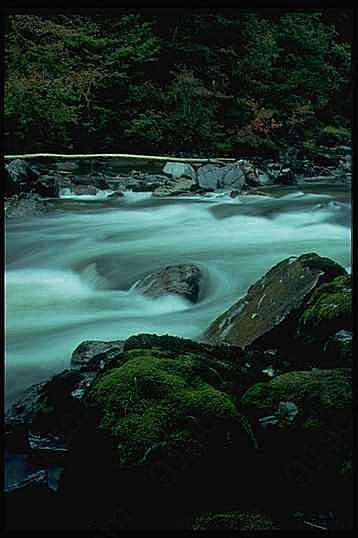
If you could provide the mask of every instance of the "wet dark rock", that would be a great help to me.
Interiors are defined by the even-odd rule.
[[[95,195],[98,191],[97,187],[93,185],[89,184],[82,184],[78,185],[74,184],[71,187],[71,189],[72,193],[76,195]]]
[[[5,200],[5,216],[8,218],[13,218],[33,216],[39,216],[45,214],[49,211],[49,207],[47,203],[37,194],[29,193],[21,193],[21,194],[12,196]]]
[[[83,372],[66,370],[44,382],[33,386],[26,390],[22,396],[10,407],[5,416],[5,423],[6,443],[9,448],[18,449],[23,448],[28,449],[35,448],[35,440],[38,446],[47,444],[47,449],[56,452],[60,444],[62,448],[66,447],[73,433],[77,429],[83,409],[83,399],[96,375],[96,371]]]
[[[38,194],[43,197],[51,197],[55,198],[59,197],[59,193],[60,183],[62,179],[59,175],[41,175],[39,179],[33,183],[32,190]]]
[[[295,319],[312,292],[323,282],[331,280],[336,276],[347,274],[343,268],[331,260],[313,253],[300,256],[294,256],[280,262],[271,269],[257,282],[249,288],[247,294],[220,316],[210,325],[205,334],[209,341],[213,343],[221,342],[246,347],[254,342],[261,345],[270,345],[275,342],[281,345],[283,339],[288,342],[290,334],[294,335],[296,324]]]
[[[145,276],[135,283],[134,288],[149,297],[155,298],[166,294],[173,293],[180,295],[192,302],[197,302],[200,290],[200,281],[202,277],[202,273],[198,267],[192,264],[181,264],[166,267],[150,273]]]
[[[31,186],[38,178],[40,174],[35,168],[31,166],[23,159],[14,159],[5,165],[5,194],[18,194],[22,192],[28,192],[31,190]]]
[[[180,177],[174,181],[169,181],[164,185],[156,187],[153,191],[153,197],[161,197],[174,196],[179,195],[185,193],[190,193],[196,189],[196,183],[193,179],[184,177]]]
[[[290,505],[299,504],[306,509],[314,504],[318,510],[331,505],[335,510],[349,502],[351,473],[350,469],[353,426],[352,407],[352,383],[351,370],[347,368],[325,369],[314,369],[304,371],[293,371],[274,377],[271,381],[255,384],[247,390],[241,399],[241,409],[249,419],[262,454],[262,459],[256,470],[260,475],[261,493],[264,500],[268,492],[268,484],[274,481],[279,501]],[[282,404],[287,407],[282,414]]]
[[[62,528],[63,516],[64,518],[63,508],[60,504],[57,494],[49,487],[47,473],[45,470],[41,470],[28,476],[23,480],[15,484],[8,489],[5,494],[6,531],[20,531],[25,534],[38,530],[47,531],[54,528],[58,529]]]
[[[107,196],[108,199],[114,200],[123,198],[124,196],[123,192],[119,191],[115,191]]]
[[[84,341],[76,348],[72,354],[71,361],[71,367],[83,371],[98,371],[104,368],[111,360],[122,352],[124,344],[123,340],[112,341],[108,342],[104,341],[92,340],[94,341]]]

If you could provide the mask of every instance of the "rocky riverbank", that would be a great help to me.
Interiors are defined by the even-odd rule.
[[[135,529],[254,530],[275,530],[350,529],[352,524],[352,346],[351,279],[344,268],[332,260],[310,253],[283,259],[250,287],[246,295],[210,324],[199,341],[152,334],[138,334],[123,340],[83,342],[74,350],[69,368],[42,383],[31,386],[6,413],[5,432],[9,458],[22,457],[30,467],[28,473],[7,486],[8,525],[12,528],[101,530],[116,532]],[[164,267],[140,278],[136,286],[142,294],[177,294],[201,303],[200,287],[203,276],[196,265],[180,265]]]
[[[313,160],[294,160],[286,155],[277,161],[257,158],[249,159],[243,158],[229,162],[218,159],[199,162],[194,160],[190,163],[157,161],[128,159],[58,159],[53,158],[33,159],[15,159],[5,164],[5,208],[7,217],[46,212],[48,207],[43,199],[57,198],[63,195],[96,195],[104,192],[110,199],[121,198],[123,191],[144,192],[151,192],[154,197],[168,197],[182,195],[199,195],[214,191],[227,192],[233,197],[250,192],[260,192],[261,188],[274,185],[289,185],[318,182],[333,183],[351,183],[351,148],[347,146],[322,147]]]

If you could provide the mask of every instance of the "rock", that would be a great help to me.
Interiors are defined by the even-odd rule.
[[[11,534],[13,530],[15,534],[29,534],[29,532],[40,531],[47,533],[56,526],[56,530],[62,528],[63,512],[63,507],[59,505],[57,495],[49,486],[47,472],[43,469],[28,476],[23,480],[16,483],[6,491],[5,496],[6,530]]]
[[[182,177],[184,178],[180,178],[174,182],[163,185],[158,187],[153,190],[153,197],[160,197],[173,196],[185,193],[190,192],[196,187],[196,183],[193,179]]]
[[[299,319],[297,334],[298,345],[306,349],[308,353],[316,358],[316,365],[329,366],[341,366],[343,361],[350,361],[352,350],[351,334],[352,328],[352,291],[351,274],[337,277],[329,283],[323,284],[316,289],[305,306],[304,310]]]
[[[95,195],[99,191],[98,190],[95,186],[88,184],[75,185],[77,184],[71,186],[71,190],[73,194],[78,195]]]
[[[249,424],[237,411],[232,397],[208,380],[213,378],[216,384],[223,383],[213,369],[213,363],[194,353],[179,353],[188,343],[168,354],[164,349],[139,349],[141,337],[131,342],[135,347],[121,354],[112,367],[99,375],[87,397],[88,408],[92,410],[94,418],[92,425],[78,431],[73,442],[68,464],[64,471],[61,491],[66,496],[72,496],[73,503],[77,497],[92,503],[91,518],[102,518],[98,526],[105,523],[118,505],[126,516],[125,528],[168,528],[181,518],[183,512],[201,509],[204,497],[221,498],[231,495],[230,485],[234,482],[233,465],[238,468],[241,478],[245,477],[248,455],[255,445]],[[206,487],[208,474],[216,485],[215,491]],[[171,338],[165,336],[166,346]],[[145,335],[146,342],[150,340],[150,335]],[[101,490],[100,498],[94,493]],[[191,346],[201,346],[193,341]],[[240,461],[236,458],[240,450]]]
[[[199,268],[192,264],[181,264],[166,267],[150,273],[145,276],[135,283],[134,288],[146,296],[154,298],[170,293],[178,294],[192,302],[197,302],[200,290],[200,282],[202,274]]]
[[[178,162],[167,162],[163,168],[164,173],[175,178],[179,178],[184,176],[191,179],[195,182],[196,178],[196,174],[194,168],[190,164]]]
[[[21,217],[36,216],[41,215],[49,211],[48,205],[39,195],[31,193],[21,193],[21,194],[12,196],[5,201],[5,213],[6,217],[10,218],[15,217]]]
[[[339,331],[332,336],[324,343],[322,351],[323,355],[323,363],[336,366],[351,366],[352,362],[353,345],[352,340],[352,332],[343,329]]]
[[[119,199],[124,197],[124,196],[123,192],[119,191],[114,191],[114,192],[108,195],[107,198],[110,199]]]
[[[109,183],[104,175],[96,174],[90,174],[86,175],[76,175],[71,177],[71,180],[75,185],[88,187],[89,186],[96,187],[97,189],[104,190],[109,188]]]
[[[36,488],[41,487],[48,488],[48,481],[47,472],[44,470],[40,470],[25,477],[24,479],[14,483],[5,488],[5,492],[9,493],[15,491],[27,488],[31,488],[35,487]]]
[[[347,274],[343,268],[328,258],[323,258],[313,253],[295,256],[286,259],[276,265],[248,290],[247,294],[220,316],[210,325],[205,334],[209,341],[213,343],[221,342],[236,345],[244,348],[253,343],[264,345],[276,342],[288,341],[293,328],[292,318],[296,316],[302,306],[314,289],[323,282],[331,280],[336,276]]]
[[[197,171],[197,175],[199,186],[203,188],[208,188],[216,190],[216,189],[220,188],[225,172],[225,166],[216,166],[212,164],[207,164],[200,167]]]
[[[10,407],[5,416],[5,429],[7,440],[7,447],[31,449],[29,434],[35,436],[44,443],[47,443],[49,449],[51,444],[47,438],[52,438],[53,450],[57,450],[59,441],[64,449],[67,445],[78,425],[82,411],[83,397],[96,376],[96,372],[82,372],[66,370],[43,383],[35,385],[26,390],[22,396]]]
[[[160,351],[135,349],[124,353],[115,368],[102,375],[91,390],[91,400],[98,406],[101,417],[99,428],[114,438],[122,465],[132,465],[148,459],[150,449],[153,457],[153,449],[170,448],[171,444],[192,446],[193,439],[182,423],[183,419],[189,425],[192,420],[189,415],[199,422],[204,414],[215,416],[218,421],[233,420],[238,417],[236,409],[228,395],[215,389],[208,384],[197,381],[192,377],[195,371],[195,360],[188,358],[167,358],[164,352]],[[198,438],[197,443],[198,456],[203,450]]]
[[[25,446],[28,446],[27,434],[39,403],[41,392],[45,382],[30,386],[19,398],[5,413],[5,434],[8,447],[15,449]]]
[[[352,372],[349,368],[321,369],[315,368],[311,370],[289,372],[275,377],[270,381],[256,384],[247,390],[241,400],[242,410],[249,419],[262,454],[263,458],[256,470],[263,490],[259,493],[266,499],[273,481],[278,494],[276,500],[279,504],[289,501],[291,506],[297,505],[311,509],[313,505],[321,507],[331,506],[337,509],[347,503],[351,494],[347,470],[351,461],[353,425],[352,408]],[[284,401],[293,406],[291,416],[279,416],[278,411]]]
[[[224,166],[220,166],[209,164],[200,167],[197,172],[198,182],[200,187],[213,189],[240,190],[245,182],[245,175],[241,168],[242,162],[238,160],[237,162]]]
[[[241,531],[260,531],[280,530],[278,524],[274,522],[270,516],[256,512],[230,511],[232,512],[214,513],[206,513],[196,516],[195,517],[192,526],[192,530],[197,531],[209,531],[219,530],[228,531],[232,530]]]
[[[109,342],[94,340],[92,341],[84,341],[76,348],[72,354],[71,361],[71,368],[79,369],[82,371],[99,371],[115,357],[119,355],[123,350],[124,342],[123,340],[111,341]]]
[[[42,175],[38,180],[33,183],[32,190],[38,194],[43,197],[52,197],[59,198],[59,188],[60,182],[62,178],[57,175]]]
[[[31,184],[37,180],[39,176],[39,172],[29,165],[25,160],[21,159],[13,159],[9,164],[5,164],[5,171],[7,179],[10,179],[14,184],[18,185],[17,193],[28,191]]]

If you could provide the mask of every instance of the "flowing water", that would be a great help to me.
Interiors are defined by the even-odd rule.
[[[11,403],[21,390],[69,366],[72,351],[82,340],[93,339],[110,340],[121,339],[140,332],[152,332],[198,339],[210,322],[246,292],[248,288],[272,266],[286,257],[311,252],[330,257],[347,268],[351,266],[350,229],[350,199],[346,187],[313,186],[272,190],[270,196],[242,196],[231,200],[227,195],[218,193],[204,196],[161,199],[151,198],[150,193],[126,193],[123,199],[108,201],[102,196],[72,197],[67,191],[63,198],[53,203],[53,210],[46,216],[8,220],[6,227],[6,355],[5,364],[6,386],[6,404]],[[194,305],[175,295],[152,299],[145,298],[131,287],[144,273],[163,266],[178,263],[195,263],[202,269],[204,276],[199,302]]]

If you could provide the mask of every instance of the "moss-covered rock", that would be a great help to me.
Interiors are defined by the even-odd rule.
[[[351,329],[352,325],[352,300],[351,277],[350,275],[337,276],[333,281],[321,285],[313,294],[306,306],[299,320],[299,332],[302,337],[309,341],[311,340],[326,339],[342,329]]]
[[[272,520],[270,516],[256,512],[251,512],[231,511],[233,512],[219,513],[207,513],[197,516],[194,520],[192,529],[196,531],[230,530],[246,531],[273,530],[279,530],[279,526]]]
[[[347,495],[347,490],[342,480],[341,470],[349,459],[352,443],[352,385],[351,370],[346,368],[316,369],[308,371],[298,371],[282,374],[265,383],[259,383],[247,390],[242,399],[242,409],[248,416],[259,444],[264,454],[263,466],[267,481],[275,479],[279,487],[293,495],[297,495],[300,502],[311,502],[312,497],[316,503],[332,502],[333,497],[337,506],[340,502],[340,495]],[[283,403],[294,405],[297,412],[290,419],[279,412]],[[331,499],[326,497],[331,491],[331,495]]]
[[[265,348],[274,347],[290,348],[296,328],[297,319],[313,291],[324,282],[328,282],[337,276],[346,274],[345,269],[331,259],[319,256],[315,253],[308,253],[298,257],[293,256],[280,262],[270,269],[263,277],[250,287],[246,295],[210,324],[205,334],[211,343],[223,342],[245,348],[251,345],[258,345]]]
[[[98,408],[100,419],[98,428],[111,437],[118,448],[122,464],[128,465],[142,461],[147,451],[157,444],[165,442],[172,443],[176,436],[182,441],[194,437],[201,439],[200,424],[209,418],[217,423],[225,424],[230,428],[239,417],[232,398],[226,393],[215,388],[200,377],[195,356],[179,356],[175,358],[168,358],[162,350],[143,350],[133,349],[123,354],[117,367],[99,377],[92,387],[91,400]],[[183,436],[183,432],[190,432],[191,436]]]

